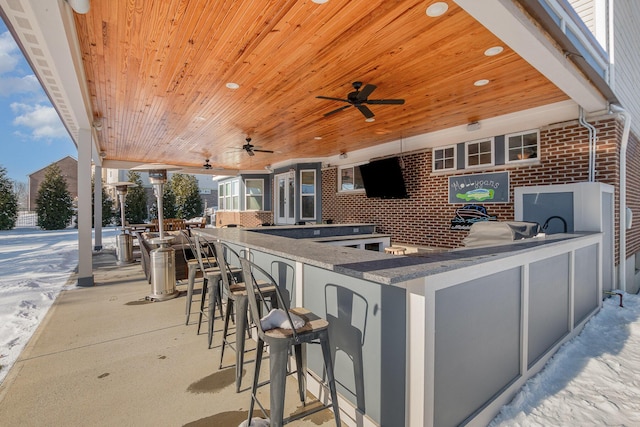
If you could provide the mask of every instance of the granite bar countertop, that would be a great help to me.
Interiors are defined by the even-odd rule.
[[[192,233],[209,238],[214,238],[289,259],[350,276],[378,283],[397,286],[404,282],[440,273],[499,259],[545,245],[553,245],[566,240],[583,237],[595,233],[565,234],[556,234],[517,241],[511,244],[478,248],[463,249],[446,252],[426,253],[419,256],[401,256],[340,246],[334,246],[305,239],[295,239],[254,232],[249,229],[235,228],[192,229]]]

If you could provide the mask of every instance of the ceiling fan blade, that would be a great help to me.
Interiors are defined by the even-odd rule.
[[[399,105],[404,104],[405,100],[403,99],[377,99],[375,100],[367,100],[366,103],[369,104],[388,104]]]
[[[345,109],[350,107],[352,105],[348,105],[344,106],[329,112],[324,114],[325,117],[336,113],[341,111]]]
[[[272,150],[256,149],[255,148],[251,151],[253,152],[257,152],[270,153],[274,153],[274,151]]]
[[[254,156],[255,154],[253,150],[251,149],[247,149],[246,151],[249,156]]]
[[[366,100],[369,95],[375,90],[377,86],[369,84],[366,84],[363,89],[358,92],[357,98],[360,102]]]
[[[315,97],[319,99],[331,100],[343,102],[349,102],[348,100],[339,98],[332,97],[320,96]]]
[[[355,105],[358,109],[367,119],[370,118],[374,117],[374,113],[367,107],[364,105]]]

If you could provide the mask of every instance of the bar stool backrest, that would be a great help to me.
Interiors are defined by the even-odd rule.
[[[216,240],[213,244],[215,254],[221,272],[223,287],[225,292],[230,293],[231,281],[234,285],[238,283],[236,277],[232,272],[231,267],[228,261],[229,257],[228,254],[233,254],[239,261],[241,257],[233,248],[222,242]]]
[[[266,334],[262,327],[260,320],[260,306],[266,306],[268,313],[272,308],[281,307],[285,313],[290,325],[294,325],[289,312],[289,304],[282,297],[280,290],[272,276],[259,266],[245,258],[240,258],[243,273],[243,277],[247,292],[250,310],[253,317],[256,321],[256,325],[258,334],[262,340],[269,342],[270,338]],[[274,301],[261,291],[256,279],[256,275],[262,280],[267,281],[267,286],[275,292],[277,301]],[[298,343],[298,332],[293,327],[292,332],[293,342]]]
[[[198,260],[199,265],[200,269],[204,272],[206,268],[212,268],[216,266],[211,260],[214,255],[208,251],[208,243],[205,239],[200,236],[196,235],[194,241],[195,239],[195,253]]]

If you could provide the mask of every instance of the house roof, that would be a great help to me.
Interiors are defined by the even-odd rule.
[[[69,159],[73,160],[73,161],[77,162],[76,158],[72,156],[66,156],[62,158],[45,166],[28,174],[28,178],[35,174],[41,172],[46,169],[53,164],[58,164],[64,160]]]
[[[588,63],[566,54],[566,48],[542,25],[550,22],[531,1],[469,0],[445,1],[448,8],[441,16],[431,18],[426,11],[438,6],[434,0],[386,0],[330,1],[323,4],[296,0],[269,2],[220,2],[167,0],[160,2],[91,0],[88,14],[74,14],[66,2],[35,0],[20,2],[0,0],[1,12],[76,143],[79,129],[92,129],[96,153],[101,153],[106,167],[125,167],[143,163],[166,163],[198,169],[208,158],[215,169],[256,170],[303,160],[338,163],[341,152],[355,153],[363,160],[388,151],[404,151],[474,139],[499,129],[521,130],[576,114],[578,105],[590,112],[606,108],[611,97]],[[346,98],[356,81],[377,86],[368,99],[405,99],[404,105],[365,105],[376,115],[371,123],[351,104],[337,100]],[[257,152],[251,157],[242,147],[249,136],[255,146],[274,153]],[[481,132],[467,133],[467,123],[481,122]],[[491,57],[489,49],[498,47],[503,51]],[[238,89],[228,89],[228,83],[237,83]]]

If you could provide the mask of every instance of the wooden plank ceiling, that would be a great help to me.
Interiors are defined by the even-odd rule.
[[[287,159],[320,158],[421,134],[567,99],[556,87],[451,1],[445,15],[433,18],[424,13],[433,0],[350,0],[316,4],[309,0],[161,0],[92,0],[90,13],[75,18],[94,115],[103,119],[103,129],[98,133],[100,147],[107,159],[198,166],[207,158],[216,166],[252,171]],[[404,98],[405,105],[370,105],[376,121],[366,123],[362,114],[353,106],[326,118],[324,114],[346,104],[315,98],[320,95],[345,99],[354,80],[378,86],[369,99]],[[276,153],[257,153],[252,157],[240,149],[248,135],[255,145]],[[484,56],[485,49],[501,45],[505,50],[497,56]],[[482,88],[473,85],[480,78],[491,82]],[[241,87],[233,91],[225,86],[232,81]]]

